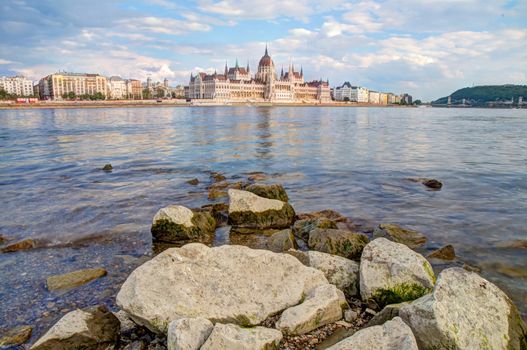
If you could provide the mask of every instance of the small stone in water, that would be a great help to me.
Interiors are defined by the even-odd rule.
[[[113,166],[109,163],[105,165],[104,166],[102,169],[104,171],[111,172],[113,170]]]
[[[9,330],[3,334],[0,338],[0,348],[15,346],[20,345],[28,341],[31,335],[33,328],[30,326],[20,326]]]
[[[430,258],[446,260],[452,260],[456,258],[454,248],[451,244],[444,246],[430,253],[427,257]]]
[[[17,242],[13,243],[2,248],[1,247],[1,252],[6,253],[10,252],[14,252],[22,250],[26,250],[30,249],[35,248],[36,244],[35,243],[32,239],[24,239],[24,240]]]
[[[96,269],[87,269],[79,270],[67,273],[61,275],[57,275],[49,276],[46,283],[48,290],[55,290],[60,289],[71,288],[79,286],[87,283],[95,279],[105,276],[107,273],[106,269],[98,268]]]
[[[199,180],[196,178],[186,181],[186,183],[191,185],[195,186],[199,184]]]

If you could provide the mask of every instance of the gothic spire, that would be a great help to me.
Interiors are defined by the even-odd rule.
[[[302,78],[303,76],[303,68],[301,65],[301,69],[300,74]]]
[[[250,72],[249,60],[247,60],[247,69],[246,67],[247,72]]]
[[[227,61],[226,60],[225,65],[224,74],[226,78],[228,74],[228,70]]]
[[[266,42],[265,51],[265,56],[268,56],[268,51],[267,44]]]
[[[235,68],[239,68],[238,60],[236,57],[236,61]]]

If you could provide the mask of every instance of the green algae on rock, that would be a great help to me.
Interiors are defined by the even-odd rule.
[[[297,237],[307,242],[308,241],[310,232],[318,228],[321,229],[337,229],[337,225],[335,221],[328,219],[324,217],[318,217],[320,218],[304,219],[298,220],[294,222],[293,229],[293,234]]]
[[[298,246],[294,236],[292,233],[291,229],[286,229],[275,233],[268,239],[267,246],[268,249],[274,252],[285,252],[290,249],[294,249],[298,248]]]
[[[294,220],[295,214],[294,209],[287,203],[278,200],[263,198],[251,192],[241,190],[231,189],[228,191],[230,200],[229,205],[229,223],[233,226],[248,228],[264,229],[275,228],[287,228],[291,226]]]
[[[417,248],[425,244],[427,240],[426,236],[421,233],[420,232],[404,228],[400,226],[393,224],[381,224],[374,230],[373,234],[374,238],[384,237],[395,242],[404,244],[413,249]]]
[[[404,302],[411,301],[415,300],[431,292],[431,288],[426,288],[419,284],[415,283],[403,283],[385,288],[379,289],[373,294],[372,298],[380,308],[384,308],[386,306],[390,304],[396,304]]]
[[[214,233],[216,226],[216,222],[211,213],[204,211],[193,211],[185,207],[177,205],[172,205],[159,210],[154,217],[151,230],[154,240],[166,242],[179,242],[185,240],[200,240],[210,238]]]
[[[318,229],[318,228],[310,232],[308,243],[309,248],[315,250],[322,252],[341,256],[353,260],[359,260],[363,249],[368,243],[368,237],[364,234],[345,230],[331,229]]]
[[[288,202],[289,198],[283,186],[279,184],[253,184],[246,187],[245,190],[253,193],[261,197],[269,199],[274,199],[279,200],[284,202]]]
[[[9,348],[21,345],[27,342],[31,336],[33,327],[29,326],[20,326],[10,329],[3,333],[0,337],[0,349]]]
[[[93,280],[97,279],[106,275],[107,271],[102,268],[96,268],[94,269],[86,269],[78,270],[59,275],[55,275],[47,277],[46,283],[47,289],[51,291],[53,290],[74,288],[85,284]]]
[[[18,251],[32,249],[36,247],[36,243],[34,240],[30,239],[25,239],[23,240],[9,244],[1,248],[0,249],[1,252],[6,253],[16,252]]]
[[[454,260],[456,256],[455,251],[453,246],[449,244],[442,247],[428,254],[427,258],[435,259],[448,260]]]

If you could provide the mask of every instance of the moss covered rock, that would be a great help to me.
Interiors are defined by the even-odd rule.
[[[416,299],[429,292],[435,283],[435,276],[431,266],[425,258],[412,250],[405,245],[390,241],[384,238],[377,238],[368,244],[364,249],[361,257],[360,266],[360,291],[363,301],[373,299],[381,307],[388,304]]]
[[[450,349],[467,350],[471,349],[492,350],[527,349],[527,327],[521,319],[518,311],[508,296],[496,286],[475,273],[467,271],[461,268],[449,268],[442,271],[432,293],[402,307],[399,312],[399,316],[409,325],[413,332],[421,349]]]
[[[322,252],[341,256],[350,259],[355,260],[359,260],[363,249],[369,241],[367,236],[361,233],[356,233],[348,230],[328,229],[318,229],[318,228],[310,232],[308,243],[309,248],[315,250]]]
[[[298,246],[294,237],[290,229],[286,229],[275,233],[268,239],[267,245],[268,249],[274,252],[284,252],[290,249],[296,249]]]
[[[26,239],[10,244],[9,244],[1,248],[0,251],[4,253],[16,252],[18,251],[32,249],[36,247],[36,243],[34,240],[30,239]]]
[[[2,333],[0,337],[0,349],[9,348],[24,344],[28,341],[31,336],[32,331],[34,327],[28,326],[19,326],[8,330]]]
[[[177,242],[185,240],[201,240],[209,238],[213,235],[216,227],[216,222],[211,213],[204,211],[193,211],[185,207],[177,205],[172,205],[159,210],[154,217],[151,229],[152,234],[155,241],[168,242]]]
[[[328,219],[324,217],[319,218],[305,219],[298,220],[294,222],[293,229],[293,234],[297,237],[307,242],[308,241],[310,232],[318,228],[321,229],[337,229],[337,225],[335,221]]]
[[[294,209],[289,204],[279,200],[263,198],[251,192],[233,189],[228,191],[230,201],[229,204],[229,223],[234,226],[249,228],[265,229],[274,228],[287,228],[292,225],[295,215]]]
[[[446,245],[430,253],[427,257],[433,259],[450,260],[454,260],[456,257],[454,247],[451,245]]]
[[[245,190],[253,193],[261,197],[269,199],[276,199],[284,202],[288,202],[289,198],[283,186],[279,184],[272,184],[268,185],[264,184],[254,184],[246,187]]]
[[[46,281],[46,285],[48,290],[68,289],[80,286],[90,282],[101,277],[106,276],[107,272],[104,268],[94,268],[92,269],[86,269],[78,270],[59,275],[53,275],[48,277]]]
[[[400,226],[393,224],[381,224],[375,229],[373,234],[374,238],[384,237],[395,242],[404,244],[413,249],[417,248],[425,244],[428,239],[420,232],[404,228]]]

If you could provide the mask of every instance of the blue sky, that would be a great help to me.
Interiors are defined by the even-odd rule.
[[[233,66],[237,57],[244,66],[248,60],[254,72],[266,43],[278,69],[292,60],[298,68],[302,66],[307,79],[329,79],[332,86],[339,85],[346,81],[373,89],[398,93],[409,92],[419,99],[428,100],[447,95],[458,88],[474,85],[514,83],[527,85],[527,1],[427,0],[374,0],[370,1],[312,0],[209,0],[187,1],[153,0],[139,1],[95,0],[0,0],[0,75],[22,74],[34,80],[57,71],[93,72],[145,80],[149,75],[155,80],[168,78],[172,85],[187,83],[190,72],[222,70],[226,60]]]

